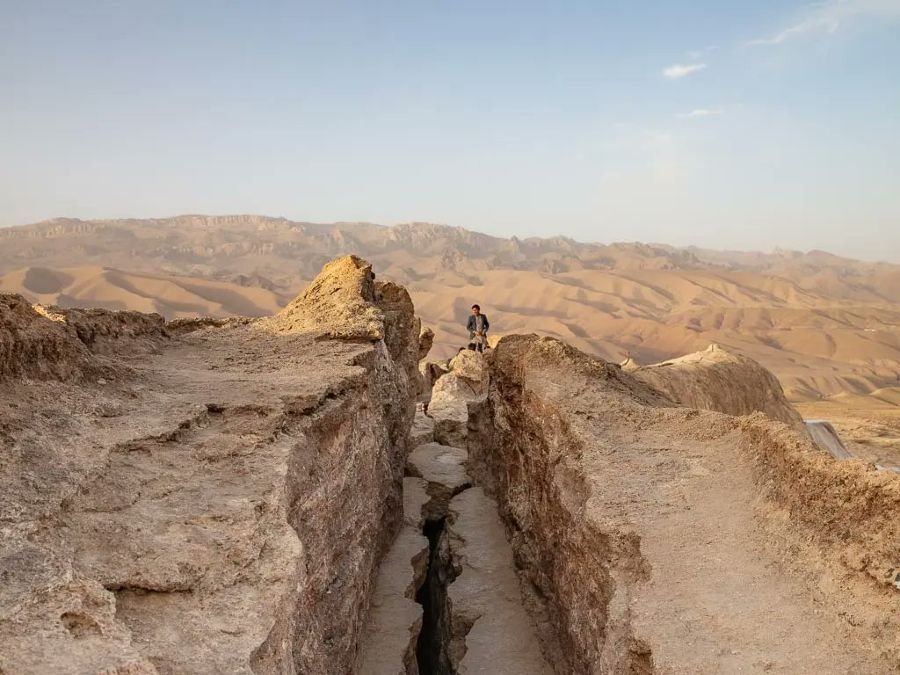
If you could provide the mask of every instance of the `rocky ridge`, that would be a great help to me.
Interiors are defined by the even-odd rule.
[[[427,337],[402,286],[376,280],[368,262],[350,256],[331,262],[301,296],[270,319],[169,323],[139,315],[32,308],[16,297],[0,302],[0,420],[0,671],[18,673],[447,673],[541,673],[766,672],[805,673],[888,672],[900,666],[898,631],[900,477],[858,461],[835,462],[777,416],[792,412],[757,366],[713,351],[678,364],[629,372],[555,339],[514,335],[501,338],[485,356],[466,351],[432,369],[425,361]],[[746,375],[760,391],[739,400],[716,393],[725,382]]]
[[[0,510],[3,544],[0,554],[0,671],[14,673],[107,673],[345,672],[352,664],[380,560],[400,525],[401,484],[414,405],[419,326],[406,293],[393,285],[372,284],[370,266],[349,258],[322,272],[320,287],[356,289],[360,317],[342,323],[340,339],[277,321],[202,328],[147,351],[129,349],[109,361],[117,367],[104,378],[93,379],[91,368],[61,369],[73,353],[75,364],[93,363],[76,329],[84,316],[71,316],[74,325],[31,313],[9,300],[17,319],[2,326],[14,336],[11,350],[4,341],[4,364],[51,354],[57,360],[52,373],[8,365],[0,391],[0,441],[2,448]],[[328,300],[312,292],[303,297],[313,311],[329,310]],[[57,382],[35,379],[50,373]]]

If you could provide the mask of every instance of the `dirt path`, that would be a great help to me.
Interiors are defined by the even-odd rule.
[[[614,452],[593,459],[590,473],[604,485],[588,503],[591,513],[607,522],[618,513],[640,537],[640,551],[651,572],[628,600],[634,634],[652,645],[656,673],[878,673],[885,666],[871,661],[856,639],[848,639],[847,626],[816,598],[816,593],[780,566],[773,552],[765,549],[755,526],[753,480],[743,458],[738,455],[732,434],[708,443],[690,443],[673,438],[674,434],[652,429],[631,437]]]

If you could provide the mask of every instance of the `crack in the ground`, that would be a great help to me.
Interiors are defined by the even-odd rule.
[[[433,496],[422,512],[430,515],[425,520],[422,530],[429,543],[428,563],[424,580],[416,593],[415,600],[423,607],[423,620],[416,647],[416,658],[420,675],[457,675],[456,665],[464,652],[464,642],[467,629],[455,636],[454,629],[460,627],[454,623],[451,603],[448,594],[448,588],[462,572],[452,550],[448,528],[449,501],[444,493],[439,497]],[[453,497],[471,487],[469,482],[452,491]]]

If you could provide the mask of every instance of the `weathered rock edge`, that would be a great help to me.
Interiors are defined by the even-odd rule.
[[[761,412],[776,420],[786,423],[805,436],[805,426],[800,415],[787,400],[782,387],[776,377],[759,363],[741,355],[731,353],[713,343],[708,349],[661,363],[637,367],[627,361],[622,367],[633,376],[666,395],[675,402],[692,408],[712,410],[738,416]]]
[[[132,357],[104,397],[113,415],[99,438],[85,415],[60,422],[68,435],[57,449],[51,427],[28,430],[28,408],[0,439],[8,473],[0,472],[1,577],[7,581],[0,593],[0,671],[20,673],[342,673],[350,670],[369,605],[378,564],[400,525],[402,479],[415,404],[419,325],[406,290],[391,283],[374,283],[369,264],[350,256],[331,263],[300,299],[276,319],[200,330],[142,361]],[[111,355],[128,335],[101,327],[109,313],[79,313],[72,318],[79,328],[38,313],[18,300],[0,318],[4,364],[6,376],[60,380],[41,385],[49,395],[37,404],[59,416],[70,402],[92,397],[77,382],[96,366],[91,347]],[[337,331],[320,330],[329,314],[340,318]],[[173,417],[171,410],[199,410],[186,419]],[[19,364],[33,357],[39,360],[24,370]],[[198,386],[193,378],[202,374],[209,382]]]
[[[782,425],[771,424],[762,413],[741,418],[741,449],[753,459],[757,483],[770,505],[782,510],[794,524],[801,525],[809,538],[822,553],[840,562],[850,576],[864,575],[878,589],[894,591],[900,601],[900,476],[892,472],[877,470],[874,466],[859,460],[836,460],[826,455],[805,438],[801,438]],[[896,647],[900,658],[900,635]]]
[[[595,390],[618,396],[630,406],[664,407],[671,405],[663,396],[617,367],[597,360],[559,341],[533,336],[509,336],[500,341],[490,358],[491,384],[487,401],[470,403],[468,438],[470,472],[498,498],[527,591],[534,597],[533,609],[543,629],[542,647],[558,673],[654,672],[650,647],[632,634],[628,609],[615,599],[619,589],[641,583],[647,572],[639,538],[627,528],[585,517],[589,488],[582,460],[583,441],[567,419],[573,412],[588,419],[603,410],[562,410],[552,395],[539,396],[527,381],[538,376],[550,391],[571,385],[576,391]],[[790,536],[779,522],[774,529],[787,542],[814,541],[816,555],[833,562],[853,576],[869,579],[857,600],[889,607],[900,569],[900,478],[856,462],[834,462],[787,426],[759,414],[734,420],[741,433],[742,450],[751,458],[764,505],[760,516],[770,517],[773,505],[787,515]],[[887,637],[876,648],[889,658],[898,658],[898,639]]]
[[[126,349],[139,352],[153,352],[168,340],[169,336],[162,316],[131,311],[111,311],[95,309],[66,309],[33,305],[19,294],[0,294],[0,381],[22,378],[38,380],[75,381],[91,376],[115,373],[117,365],[99,356]]]

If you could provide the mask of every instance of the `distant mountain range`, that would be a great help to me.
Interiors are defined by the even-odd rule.
[[[417,222],[389,227],[366,223],[313,224],[253,215],[221,216],[188,215],[161,219],[95,220],[58,219],[25,226],[0,229],[0,290],[21,293],[40,303],[158,311],[168,317],[199,315],[269,315],[288,302],[328,259],[351,252],[371,260],[378,275],[407,285],[422,318],[437,331],[436,351],[447,355],[464,342],[464,320],[473,301],[481,303],[497,332],[535,332],[556,336],[610,360],[656,361],[700,349],[715,341],[759,360],[776,372],[795,400],[847,391],[861,393],[900,382],[900,265],[862,262],[818,251],[734,252],[638,243],[588,244],[565,238],[499,238],[454,227]]]

